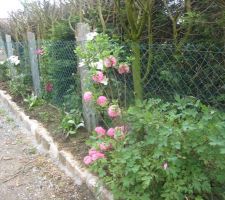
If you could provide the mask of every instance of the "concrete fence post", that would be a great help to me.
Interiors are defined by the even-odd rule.
[[[0,33],[0,62],[4,62],[7,58],[5,46],[3,39]]]
[[[10,35],[6,34],[5,36],[6,42],[7,58],[11,58],[9,57],[13,56],[13,49],[12,40]],[[16,77],[16,70],[14,66],[14,65],[9,63],[8,68],[9,66],[10,71],[10,75],[12,79],[15,75]]]
[[[37,48],[35,37],[35,34],[31,32],[27,32],[28,46],[29,50],[29,54],[31,69],[33,85],[34,93],[37,96],[39,96],[41,92],[40,75],[39,71],[38,60],[36,52]]]
[[[97,122],[97,118],[95,109],[90,105],[86,103],[82,100],[83,104],[83,113],[85,124],[89,132],[93,131],[93,130],[96,126]],[[87,42],[87,38],[86,35],[90,32],[90,28],[88,24],[82,23],[78,23],[76,29],[76,39],[77,43],[81,48],[85,48],[85,43]],[[82,97],[85,91],[88,91],[87,83],[89,82],[88,75],[88,70],[87,66],[85,66],[83,61],[82,60],[78,58],[78,70],[80,75],[81,83]]]
[[[12,56],[13,56],[13,50],[11,36],[6,34],[5,36],[6,42],[7,52],[7,56],[8,58]]]

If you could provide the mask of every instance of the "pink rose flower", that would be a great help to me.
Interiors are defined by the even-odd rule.
[[[91,101],[92,99],[92,92],[88,91],[89,92],[85,92],[83,96],[84,102],[86,102],[86,103]]]
[[[98,71],[97,71],[95,75],[92,76],[92,80],[97,83],[102,83],[100,82],[104,81],[105,77],[103,73],[104,72]]]
[[[105,145],[104,143],[100,143],[102,144],[99,144],[99,147],[101,151],[106,151],[111,149],[112,147],[112,145]]]
[[[105,158],[105,155],[103,153],[99,152],[96,153],[91,156],[91,157],[93,161],[103,158]]]
[[[114,118],[119,117],[121,115],[121,111],[118,105],[111,105],[108,109],[108,113],[109,117]]]
[[[101,158],[105,158],[105,155],[99,151],[98,151],[94,149],[90,149],[89,151],[89,155],[84,158],[84,160],[83,160],[86,165],[88,165],[92,163],[92,162]]]
[[[115,127],[116,134],[117,132],[118,134],[117,135],[117,139],[121,139],[122,141],[126,136],[127,131],[128,133],[128,127],[126,126],[119,126]]]
[[[112,67],[111,60],[109,58],[105,58],[104,61],[104,65],[108,68]]]
[[[117,62],[116,58],[115,57],[111,55],[110,57],[109,55],[110,62],[111,60],[111,64],[114,68],[116,66]]]
[[[104,64],[107,68],[114,67],[116,66],[117,62],[116,58],[115,57],[111,55],[112,56],[110,56],[104,60]]]
[[[105,151],[107,150],[107,146],[104,144],[103,143],[99,144],[99,146],[100,150]]]
[[[53,84],[51,83],[47,83],[45,86],[45,91],[49,93],[52,92],[53,88]]]
[[[93,161],[91,156],[85,156],[83,160],[83,162],[87,165],[91,164]]]
[[[38,55],[44,55],[44,50],[42,49],[38,49],[34,52]]]
[[[90,149],[89,152],[89,156],[93,156],[92,155],[97,153],[98,151],[95,149]]]
[[[95,130],[95,132],[101,136],[107,135],[106,134],[106,130],[104,128],[100,127],[96,127]]]
[[[107,103],[107,98],[104,96],[99,96],[97,100],[97,104],[101,106],[105,106]]]
[[[117,131],[121,131],[122,133],[126,133],[128,131],[128,127],[123,125],[124,126],[119,126],[115,127],[116,132]]]
[[[130,69],[128,65],[124,63],[122,64],[120,64],[118,70],[119,75],[120,74],[129,73]]]
[[[107,132],[107,135],[111,137],[114,137],[115,133],[115,129],[113,128],[109,128]]]

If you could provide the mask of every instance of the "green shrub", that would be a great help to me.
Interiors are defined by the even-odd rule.
[[[74,76],[74,84],[70,86],[70,87],[65,93],[63,97],[63,107],[65,111],[76,110],[82,110],[82,99],[81,95],[80,80],[78,76]]]
[[[24,100],[24,102],[26,102],[28,106],[29,111],[30,110],[34,108],[35,107],[43,105],[45,102],[41,97],[40,99],[37,95],[36,97],[32,92],[32,94],[27,96]]]
[[[100,159],[90,167],[101,176],[105,182],[112,190],[116,199],[138,200],[159,200],[163,199],[168,200],[198,200],[209,199],[220,200],[225,198],[225,114],[212,109],[193,99],[181,99],[177,97],[175,103],[164,103],[160,100],[154,99],[140,103],[135,106],[130,107],[126,114],[126,120],[129,126],[129,132],[124,140],[112,141],[114,150],[106,154],[107,159]]]
[[[61,121],[61,127],[65,136],[67,137],[69,136],[76,135],[79,128],[84,127],[84,121],[83,123],[82,113],[80,111],[76,110],[70,110],[70,112],[65,112],[63,117]]]
[[[0,63],[0,81],[7,81],[9,78],[9,72],[7,71],[9,71],[7,66],[7,62],[4,62]]]
[[[28,81],[29,77],[27,75],[21,74],[17,74],[19,75],[16,75],[11,79],[8,81],[10,93],[11,92],[13,95],[22,97],[24,99],[27,95],[31,93],[31,88],[29,86]]]
[[[151,71],[144,85],[145,97],[156,97],[164,99],[167,101],[173,99],[174,94],[178,94],[182,96],[193,96],[199,99],[206,104],[222,109],[224,108],[225,98],[225,90],[224,86],[225,78],[225,73],[224,65],[222,61],[223,54],[223,50],[218,48],[216,45],[211,45],[195,44],[191,43],[183,46],[178,53],[172,44],[155,44],[150,47],[152,54],[152,65]],[[146,66],[149,57],[144,56],[141,65]],[[143,56],[149,49],[144,43],[142,49]]]

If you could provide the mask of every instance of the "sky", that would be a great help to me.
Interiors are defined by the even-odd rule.
[[[7,18],[8,16],[8,12],[13,11],[20,9],[22,9],[22,7],[20,3],[20,0],[0,0],[0,18]]]

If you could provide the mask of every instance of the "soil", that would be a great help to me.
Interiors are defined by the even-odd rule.
[[[63,133],[62,129],[60,127],[60,123],[62,116],[62,114],[60,110],[54,106],[50,104],[46,104],[40,105],[29,110],[27,105],[24,101],[22,97],[20,97],[16,96],[11,93],[10,92],[9,88],[6,82],[0,82],[0,89],[5,90],[12,96],[12,100],[18,104],[31,119],[34,119],[42,123],[47,130],[48,130],[52,137],[53,137],[54,141],[58,143],[60,149],[63,149],[71,152],[76,159],[80,161],[80,163],[84,165],[83,162],[83,158],[88,154],[88,150],[89,148],[85,143],[85,142],[89,137],[89,136],[88,132],[84,129],[80,129],[76,135],[77,136],[65,138],[65,136]]]
[[[5,83],[7,82],[4,82],[0,81],[0,87],[3,91],[4,90],[8,91],[9,89],[7,84]]]
[[[95,199],[92,194],[85,185],[75,185],[73,180],[67,176],[61,171],[46,157],[38,154],[32,144],[32,139],[29,133],[18,124],[14,122],[8,112],[7,114],[0,102],[0,178],[0,199],[3,200],[75,200],[93,200]]]

